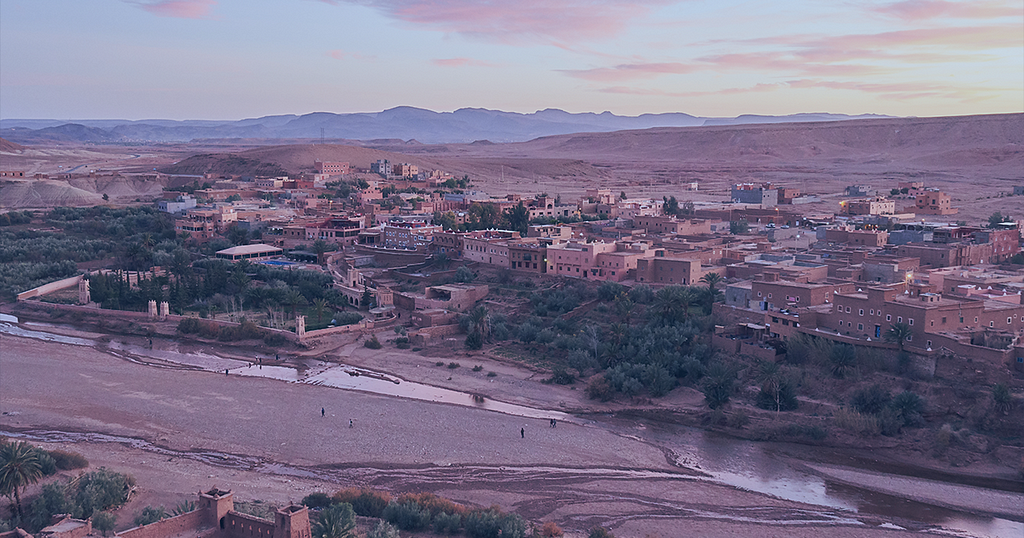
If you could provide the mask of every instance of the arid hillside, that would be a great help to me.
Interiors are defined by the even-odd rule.
[[[132,147],[91,145],[79,147],[57,146],[0,150],[0,168],[49,173],[95,169],[132,174],[150,174],[155,170],[170,174],[196,175],[210,172],[219,174],[272,175],[313,171],[314,160],[350,162],[354,167],[365,168],[378,159],[416,164],[424,169],[442,169],[458,176],[469,175],[475,187],[496,194],[514,192],[527,195],[545,192],[573,197],[594,186],[626,191],[632,196],[675,196],[698,201],[722,201],[731,182],[768,181],[825,197],[807,210],[832,211],[837,201],[831,197],[850,184],[868,185],[885,193],[899,180],[916,179],[949,192],[963,214],[973,219],[997,210],[1014,213],[1017,199],[998,197],[1024,182],[1024,114],[929,118],[879,119],[826,122],[665,128],[552,136],[519,143],[424,144],[394,139],[318,144],[263,140],[199,141],[195,143]],[[0,190],[0,205],[13,208],[31,199],[45,204],[47,196],[25,195],[24,186],[16,193]],[[110,193],[110,197],[137,196],[153,190],[152,184]],[[700,184],[697,193],[684,191],[681,186],[694,182]],[[913,201],[897,201],[899,209]]]

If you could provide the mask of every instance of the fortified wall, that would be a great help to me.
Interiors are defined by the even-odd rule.
[[[116,533],[114,538],[169,538],[194,535],[206,538],[311,538],[311,530],[307,507],[292,505],[277,510],[274,522],[234,511],[232,492],[213,489],[199,494],[196,510]],[[38,532],[39,538],[73,538],[100,537],[93,529],[91,519],[79,520],[66,515],[54,516],[54,523]],[[35,538],[20,528],[0,534],[0,538]]]

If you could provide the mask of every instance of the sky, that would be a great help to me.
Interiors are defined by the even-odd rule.
[[[0,4],[0,118],[95,119],[196,119],[231,120],[279,114],[374,112],[402,105],[444,111],[473,107],[528,113],[551,107],[573,112],[611,112],[621,115],[674,112],[705,116],[814,112],[932,116],[1024,112],[1024,0],[774,0],[234,0],[3,0]]]

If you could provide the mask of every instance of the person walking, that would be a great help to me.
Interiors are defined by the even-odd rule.
[[[321,412],[322,418],[325,417],[325,408],[322,407]]]
[[[350,428],[353,428],[354,426],[353,421],[354,420],[350,419]]]
[[[525,428],[521,428],[521,438],[525,439]]]

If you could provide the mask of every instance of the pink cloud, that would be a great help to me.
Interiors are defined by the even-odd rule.
[[[906,0],[875,8],[876,12],[902,19],[912,21],[941,18],[982,19],[1005,17],[1018,17],[1022,14],[1019,7],[1004,2],[992,1],[955,2],[944,0]]]
[[[657,77],[666,74],[684,74],[696,71],[700,67],[676,62],[668,62],[664,63],[642,63],[622,64],[611,67],[582,70],[560,70],[560,72],[576,78],[601,82],[607,82]]]
[[[436,59],[432,60],[433,64],[443,67],[464,67],[468,66],[473,67],[496,67],[496,64],[467,58],[450,58],[448,59]]]
[[[216,0],[156,0],[154,1],[146,1],[132,2],[137,6],[155,15],[163,17],[185,18],[190,19],[204,19],[210,17],[210,8],[216,4]]]
[[[359,53],[351,53],[336,49],[336,50],[327,51],[326,55],[336,60],[354,59],[357,60],[371,60],[376,58],[376,56],[370,55],[366,55]]]
[[[497,0],[346,0],[376,9],[391,17],[440,31],[505,42],[520,42],[540,38],[545,40],[574,42],[604,38],[621,32],[630,20],[645,15],[651,7],[668,4],[671,0],[523,0],[516,1]],[[336,5],[340,0],[323,0]]]

